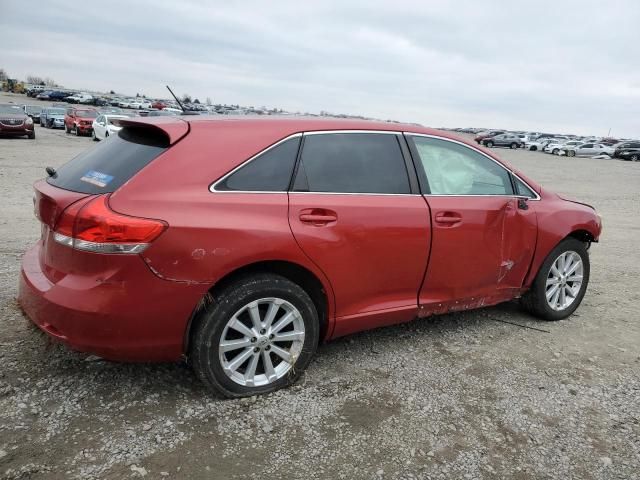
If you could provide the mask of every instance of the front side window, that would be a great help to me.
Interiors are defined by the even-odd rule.
[[[427,137],[415,136],[410,137],[419,160],[418,164],[423,170],[419,173],[423,192],[435,195],[513,195],[513,189],[508,171],[504,168],[484,155],[463,145],[447,140]]]
[[[216,184],[215,189],[219,191],[251,191],[274,192],[283,192],[287,190],[291,179],[293,169],[297,155],[300,141],[300,137],[294,137],[277,144],[249,162]]]
[[[393,134],[361,133],[324,133],[305,136],[303,149],[294,184],[294,191],[313,192],[386,194],[409,194],[410,189],[407,171],[397,135]]]
[[[529,198],[536,198],[537,195],[535,194],[531,188],[530,188],[523,182],[519,179],[515,177],[514,176],[514,181],[516,189],[516,194],[519,196],[523,196]]]

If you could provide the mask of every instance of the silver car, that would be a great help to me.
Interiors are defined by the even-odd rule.
[[[594,143],[584,143],[574,147],[564,148],[563,150],[567,156],[571,157],[575,156],[588,157],[600,155],[608,155],[610,158],[614,152],[614,148],[610,146],[602,144]]]
[[[499,146],[508,147],[514,149],[522,147],[524,143],[522,139],[518,135],[514,134],[505,133],[490,137],[482,140],[482,145],[489,147]]]

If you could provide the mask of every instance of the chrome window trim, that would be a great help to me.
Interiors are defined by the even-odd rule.
[[[526,181],[521,178],[514,172],[503,164],[475,147],[454,139],[429,134],[425,134],[410,132],[404,132],[402,133],[408,136],[416,136],[432,138],[439,140],[447,141],[458,144],[482,155],[495,163],[500,167],[505,170],[519,180],[531,190],[536,196],[536,198],[532,198],[515,194],[491,194],[486,195],[470,194],[457,194],[453,195],[445,194],[424,194],[424,196],[445,197],[493,197],[497,196],[501,197],[524,198],[534,201],[538,201],[542,199],[536,190],[529,185]]]
[[[391,130],[376,130],[366,129],[360,130],[347,129],[343,130],[322,130],[294,133],[280,140],[252,156],[214,182],[209,187],[209,191],[213,193],[228,193],[233,194],[237,193],[250,194],[308,194],[331,195],[366,195],[389,196],[462,197],[499,197],[522,198],[533,201],[537,201],[542,200],[540,196],[526,181],[521,178],[514,172],[498,161],[475,147],[454,139],[435,135],[412,132]],[[346,133],[367,133],[418,136],[447,141],[458,144],[482,155],[495,163],[500,167],[508,172],[528,187],[537,197],[533,198],[515,194],[489,194],[485,195],[469,194],[448,195],[444,194],[401,194],[354,192],[306,192],[284,191],[270,191],[216,190],[216,185],[255,159],[284,142],[292,138],[314,135],[329,134],[343,134]]]

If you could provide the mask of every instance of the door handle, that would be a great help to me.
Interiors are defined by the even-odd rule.
[[[337,222],[337,214],[331,211],[322,209],[309,209],[300,211],[299,218],[302,223],[310,224],[318,226],[326,225],[333,222]]]
[[[459,213],[451,212],[442,212],[435,215],[435,221],[440,224],[451,226],[459,223],[463,220]]]

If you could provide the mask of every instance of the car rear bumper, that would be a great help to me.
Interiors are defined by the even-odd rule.
[[[132,258],[126,273],[127,281],[110,278],[69,274],[53,283],[42,270],[39,258],[41,246],[40,242],[25,252],[22,262],[18,300],[25,313],[37,326],[51,337],[78,351],[95,354],[106,359],[120,361],[175,361],[180,359],[183,352],[184,336],[191,313],[208,288],[204,285],[181,283],[161,279],[151,272],[140,257]]]

